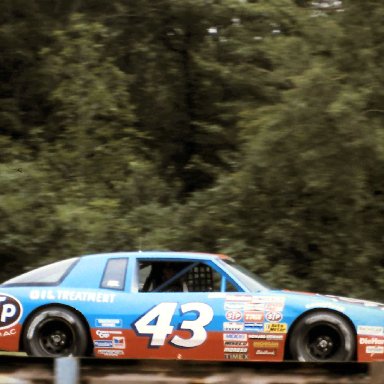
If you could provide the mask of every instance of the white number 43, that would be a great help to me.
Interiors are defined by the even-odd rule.
[[[140,335],[146,335],[151,336],[150,346],[154,347],[163,346],[168,335],[172,334],[174,327],[171,322],[176,310],[177,303],[171,302],[165,302],[157,305],[136,321],[133,325],[136,331]],[[169,342],[179,347],[191,348],[203,344],[207,337],[207,333],[204,327],[212,321],[213,317],[213,310],[209,305],[197,302],[189,302],[181,305],[180,309],[182,314],[193,312],[197,313],[197,318],[193,320],[183,320],[179,328],[181,330],[186,330],[191,331],[192,335],[190,338],[186,339],[176,335]]]

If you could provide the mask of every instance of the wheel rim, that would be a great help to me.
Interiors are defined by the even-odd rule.
[[[55,319],[47,321],[41,324],[38,331],[38,338],[39,344],[45,354],[52,356],[70,355],[73,351],[75,337],[74,336],[74,332],[72,328],[69,324],[62,320]]]
[[[344,338],[338,329],[329,324],[314,327],[308,331],[306,338],[306,343],[307,349],[309,353],[314,359],[319,360],[328,360],[334,358],[338,353],[343,343]]]

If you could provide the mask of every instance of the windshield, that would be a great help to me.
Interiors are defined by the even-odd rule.
[[[251,292],[255,292],[266,291],[272,289],[263,280],[245,268],[241,266],[230,260],[221,260],[226,266],[226,270],[233,274],[233,275],[247,290]]]
[[[67,275],[71,269],[71,268],[76,262],[79,258],[71,258],[41,267],[28,272],[6,281],[1,286],[10,286],[33,285],[58,285]]]

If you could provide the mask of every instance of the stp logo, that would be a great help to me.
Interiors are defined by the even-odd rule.
[[[226,319],[230,321],[240,321],[242,318],[242,313],[243,312],[234,310],[232,311],[227,311],[226,314]]]
[[[267,321],[272,322],[276,322],[276,323],[281,321],[283,317],[281,313],[279,312],[268,312],[266,315],[266,317]]]
[[[0,294],[0,329],[5,329],[10,327],[14,325],[18,322],[21,317],[22,313],[22,307],[20,303],[17,299],[12,296],[5,294]]]

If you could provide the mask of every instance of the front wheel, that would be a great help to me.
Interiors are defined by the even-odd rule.
[[[45,357],[56,357],[72,355],[77,356],[86,354],[88,343],[88,333],[83,323],[75,313],[65,308],[59,307],[51,307],[42,310],[34,315],[28,322],[24,331],[24,344],[25,350],[29,355]]]
[[[301,318],[294,327],[290,336],[289,348],[293,359],[301,361],[323,362],[346,361],[352,361],[355,355],[356,341],[354,331],[346,319],[337,314],[323,311],[311,313]]]

